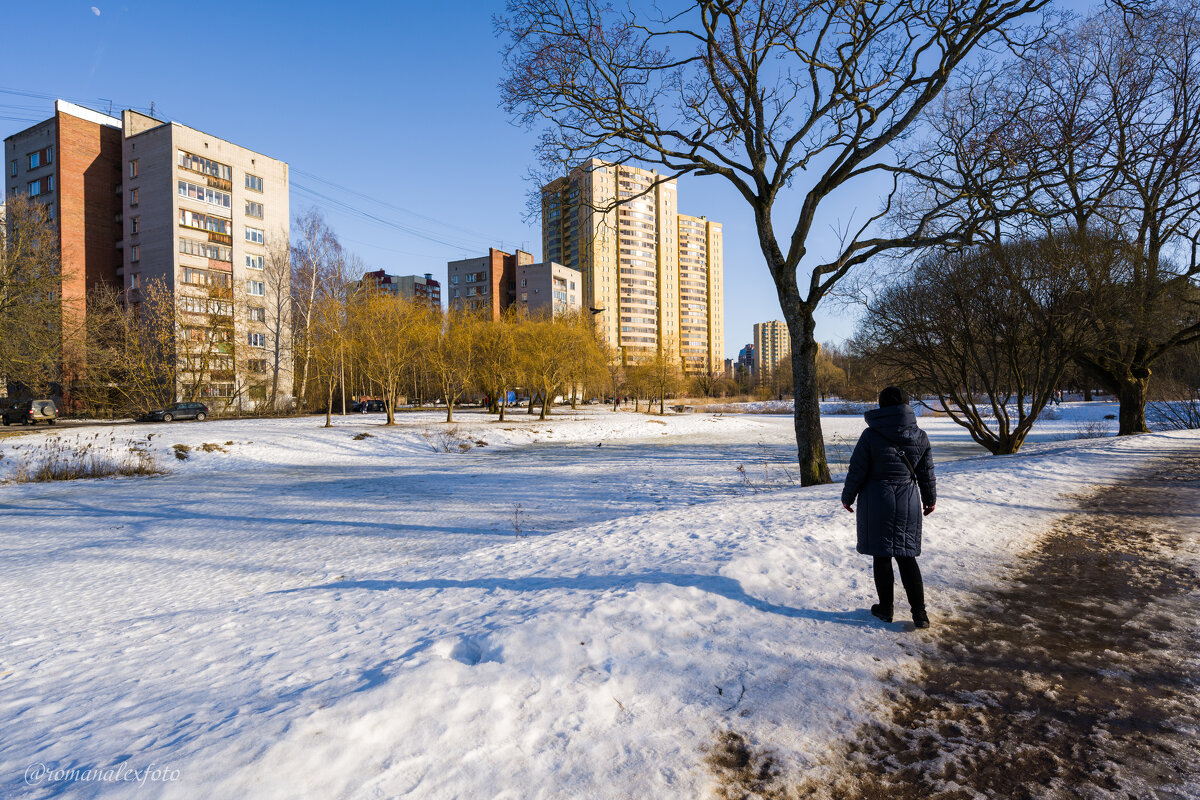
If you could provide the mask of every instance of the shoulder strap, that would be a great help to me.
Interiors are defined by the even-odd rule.
[[[873,428],[868,428],[896,448],[903,462],[908,469],[913,480],[917,482],[917,475],[915,469],[902,446],[888,436]]]

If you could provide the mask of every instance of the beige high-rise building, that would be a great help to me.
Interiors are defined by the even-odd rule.
[[[216,407],[257,407],[268,403],[278,354],[282,357],[275,404],[288,403],[292,392],[291,354],[275,347],[291,339],[285,316],[278,314],[286,307],[290,290],[286,269],[268,264],[271,248],[287,248],[289,232],[289,165],[194,129],[128,110],[122,112],[122,179],[123,265],[119,273],[129,298],[138,303],[155,283],[172,292],[180,317],[176,397],[201,400]]]
[[[765,380],[784,360],[790,357],[790,339],[786,324],[777,320],[754,324],[753,328],[754,338],[753,346],[754,374],[759,381]]]
[[[705,218],[679,215],[675,180],[664,180],[654,171],[590,160],[567,176],[551,182],[542,189],[543,231],[543,258],[580,271],[583,285],[582,304],[594,312],[600,334],[629,361],[644,359],[662,350],[679,359],[689,373],[720,369],[724,359],[723,344],[722,226]]]

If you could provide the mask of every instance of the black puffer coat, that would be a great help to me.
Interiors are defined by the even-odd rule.
[[[857,498],[857,552],[873,556],[919,556],[921,551],[922,505],[933,505],[936,500],[934,468],[928,437],[917,427],[915,414],[909,405],[898,405],[869,411],[864,415],[868,425],[854,449],[842,495],[842,503],[852,506]],[[916,472],[916,480],[898,452],[902,449]]]

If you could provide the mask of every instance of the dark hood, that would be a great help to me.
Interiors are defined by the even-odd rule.
[[[899,442],[916,442],[919,435],[915,414],[911,406],[905,404],[875,409],[865,412],[864,417],[869,427],[876,430],[884,436]]]

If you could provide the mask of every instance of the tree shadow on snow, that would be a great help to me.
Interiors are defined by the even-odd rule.
[[[286,594],[314,591],[358,590],[371,591],[408,591],[466,589],[482,589],[488,591],[536,592],[555,589],[593,591],[631,590],[640,585],[671,585],[683,588],[694,588],[736,601],[756,610],[781,616],[842,624],[858,627],[874,627],[874,621],[867,610],[845,611],[831,611],[816,609],[800,609],[774,603],[749,595],[738,581],[727,577],[692,573],[672,573],[649,572],[634,574],[612,575],[590,575],[513,578],[486,577],[473,579],[373,580],[349,580],[276,591],[270,594]]]

